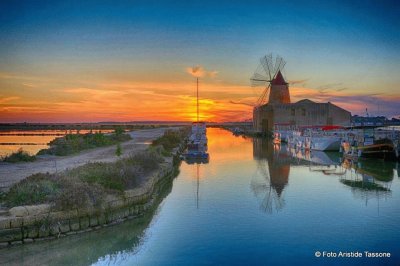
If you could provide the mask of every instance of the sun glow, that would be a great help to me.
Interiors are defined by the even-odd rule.
[[[196,104],[196,86],[193,77],[184,77],[179,81],[154,82],[150,81],[122,81],[86,80],[84,86],[78,80],[67,83],[64,79],[40,79],[27,76],[7,75],[0,73],[0,122],[87,122],[116,121],[196,121],[197,117]],[[199,120],[211,122],[243,121],[252,119],[253,106],[261,92],[253,89],[246,85],[234,85],[208,78],[204,78],[199,85]],[[306,87],[289,86],[292,102],[307,98],[319,102],[332,102],[350,111],[354,114],[363,114],[366,108],[371,111],[379,110],[381,114],[392,113],[397,107],[400,98],[399,94],[393,93],[389,96],[364,94],[343,90],[326,90],[321,93],[318,89]],[[27,81],[31,86],[26,86]]]

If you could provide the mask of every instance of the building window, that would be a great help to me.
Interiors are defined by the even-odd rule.
[[[295,108],[291,108],[291,115],[294,116],[295,116]]]

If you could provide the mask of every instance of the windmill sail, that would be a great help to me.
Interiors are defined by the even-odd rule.
[[[287,83],[284,79],[281,72],[287,62],[281,57],[279,55],[274,58],[272,54],[268,54],[260,59],[260,64],[255,72],[251,78],[251,85],[254,87],[262,86],[265,87],[258,99],[256,103],[256,107],[260,106],[268,102],[271,103],[290,103],[290,98]]]

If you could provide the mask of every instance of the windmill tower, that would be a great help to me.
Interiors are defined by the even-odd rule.
[[[292,103],[290,101],[289,87],[288,84],[283,77],[281,72],[283,69],[286,63],[282,57],[278,56],[274,58],[272,54],[270,54],[265,56],[260,59],[260,64],[254,74],[251,78],[251,83],[253,87],[260,86],[266,86],[262,93],[258,99],[256,104],[256,108],[266,103],[288,104]]]

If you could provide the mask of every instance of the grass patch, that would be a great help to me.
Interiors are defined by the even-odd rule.
[[[59,192],[52,202],[53,204],[53,208],[59,210],[67,210],[83,208],[88,207],[100,207],[104,201],[107,194],[107,192],[103,187],[96,183],[92,184],[87,183],[80,179],[75,177],[66,176],[62,176],[59,180],[60,188]]]
[[[38,173],[30,176],[11,187],[11,189],[4,195],[5,203],[6,205],[11,207],[15,206],[24,205],[41,204],[53,200],[58,191],[60,187],[54,175]]]
[[[22,162],[31,162],[36,160],[36,156],[32,155],[25,151],[22,148],[18,150],[18,151],[6,156],[1,161],[13,163]]]
[[[164,160],[163,156],[161,154],[161,149],[148,149],[148,150],[129,156],[129,157],[122,160],[123,163],[129,165],[133,165],[139,168],[144,174],[148,174],[150,172],[159,168],[159,164],[163,162]]]
[[[132,139],[129,134],[125,134],[122,129],[116,128],[115,132],[112,134],[95,133],[79,134],[68,134],[63,137],[57,138],[53,140],[49,143],[50,148],[39,151],[38,155],[50,154],[51,155],[64,156],[72,154],[77,153],[83,150],[112,145],[125,141]]]
[[[154,147],[158,146],[162,146],[166,153],[168,153],[164,155],[169,155],[173,148],[177,147],[186,137],[188,134],[188,130],[186,127],[185,129],[175,130],[167,130],[164,134],[164,135],[157,139],[152,142],[152,146]]]
[[[72,176],[79,179],[84,182],[91,184],[97,184],[101,186],[106,189],[118,190],[122,191],[124,188],[124,182],[125,184],[124,176],[120,175],[120,170],[117,168],[115,163],[106,163],[97,162],[93,163],[89,163],[85,165],[78,167],[67,172],[67,176]]]

